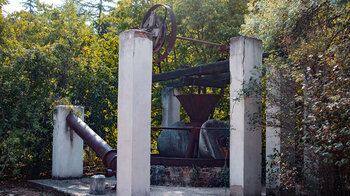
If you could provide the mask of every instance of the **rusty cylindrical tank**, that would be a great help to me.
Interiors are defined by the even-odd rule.
[[[103,161],[103,163],[107,169],[108,170],[112,170],[112,173],[108,171],[107,175],[111,176],[116,170],[117,155],[117,151],[111,147],[99,136],[85,123],[79,118],[72,113],[70,113],[67,117],[66,119],[67,123],[71,129],[72,129],[82,138],[84,142],[86,142],[88,146],[92,148]]]

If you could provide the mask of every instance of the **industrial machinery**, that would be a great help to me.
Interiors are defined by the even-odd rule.
[[[216,103],[219,101],[221,95],[209,94],[192,94],[176,95],[178,99],[190,118],[190,122],[186,123],[181,127],[152,127],[152,130],[161,130],[165,133],[168,131],[173,132],[180,131],[185,132],[187,138],[185,142],[185,153],[181,156],[176,157],[157,155],[151,156],[151,164],[156,165],[183,166],[190,166],[194,165],[201,166],[219,166],[228,165],[228,142],[229,140],[228,127],[221,122],[215,121],[205,122],[209,119],[209,115],[214,111]],[[208,87],[224,89],[230,81],[229,76],[229,68],[228,61],[224,61],[183,69],[181,69],[166,73],[161,73],[160,63],[167,57],[173,48],[177,39],[217,46],[219,47],[219,52],[227,52],[228,48],[226,45],[176,36],[176,21],[174,13],[168,6],[158,4],[149,9],[142,21],[141,29],[148,32],[152,35],[154,43],[153,52],[158,54],[158,58],[155,62],[159,65],[160,74],[153,75],[152,82],[169,81],[168,86],[176,88],[196,85],[197,86],[204,89]],[[107,169],[107,176],[115,175],[117,162],[117,151],[113,149],[86,124],[72,113],[67,116],[67,123],[97,154],[102,159],[103,163]],[[156,13],[155,9],[164,7],[164,18],[159,18]],[[169,14],[170,20],[166,19]],[[202,139],[202,133],[205,134]],[[198,144],[203,143],[203,145]]]

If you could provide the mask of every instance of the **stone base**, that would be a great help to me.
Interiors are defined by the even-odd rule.
[[[231,186],[230,189],[231,194],[229,195],[234,196],[243,196],[243,190],[242,186]]]
[[[103,175],[95,175],[90,178],[90,194],[96,194],[94,195],[100,194],[104,194],[105,192],[105,186],[106,188],[105,180],[105,176]]]
[[[83,179],[67,180],[54,180],[50,179],[34,180],[29,181],[35,184],[49,189],[53,189],[66,195],[83,196],[94,196],[89,193],[90,182],[90,178],[81,178]],[[229,188],[216,188],[218,187],[213,188],[195,187],[179,187],[159,186],[155,186],[151,185],[150,190],[151,196],[177,195],[190,196],[201,196],[205,195],[218,196],[229,196]],[[114,188],[116,184],[116,180],[113,176],[112,178],[106,178],[106,191],[104,196],[116,196],[116,190],[112,188]]]
[[[222,187],[226,184],[228,185],[229,170],[223,171],[221,167],[179,167],[171,166],[155,165],[151,165],[151,184],[154,185],[177,186],[181,186],[204,187]]]

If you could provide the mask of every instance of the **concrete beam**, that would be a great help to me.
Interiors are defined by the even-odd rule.
[[[142,196],[150,194],[150,160],[151,102],[152,68],[152,52],[153,44],[147,33],[136,29],[132,29],[121,33],[119,37],[119,61],[118,94],[118,143],[117,150],[118,154],[117,165],[117,196],[123,196],[139,195]]]
[[[259,114],[261,107],[261,95],[258,93],[248,94],[244,93],[243,89],[248,90],[257,84],[253,83],[254,79],[259,82],[261,72],[257,71],[261,68],[262,62],[262,41],[257,39],[246,37],[239,37],[230,39],[230,74],[231,78],[230,93],[230,177],[231,195],[261,195],[261,125],[259,116],[252,119],[255,114]]]

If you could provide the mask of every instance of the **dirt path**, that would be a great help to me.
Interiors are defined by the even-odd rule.
[[[0,196],[23,196],[21,195],[30,196],[61,196],[65,194],[63,194],[53,190],[49,190],[45,188],[39,187],[31,183],[24,181],[20,182],[16,181],[0,181]]]

